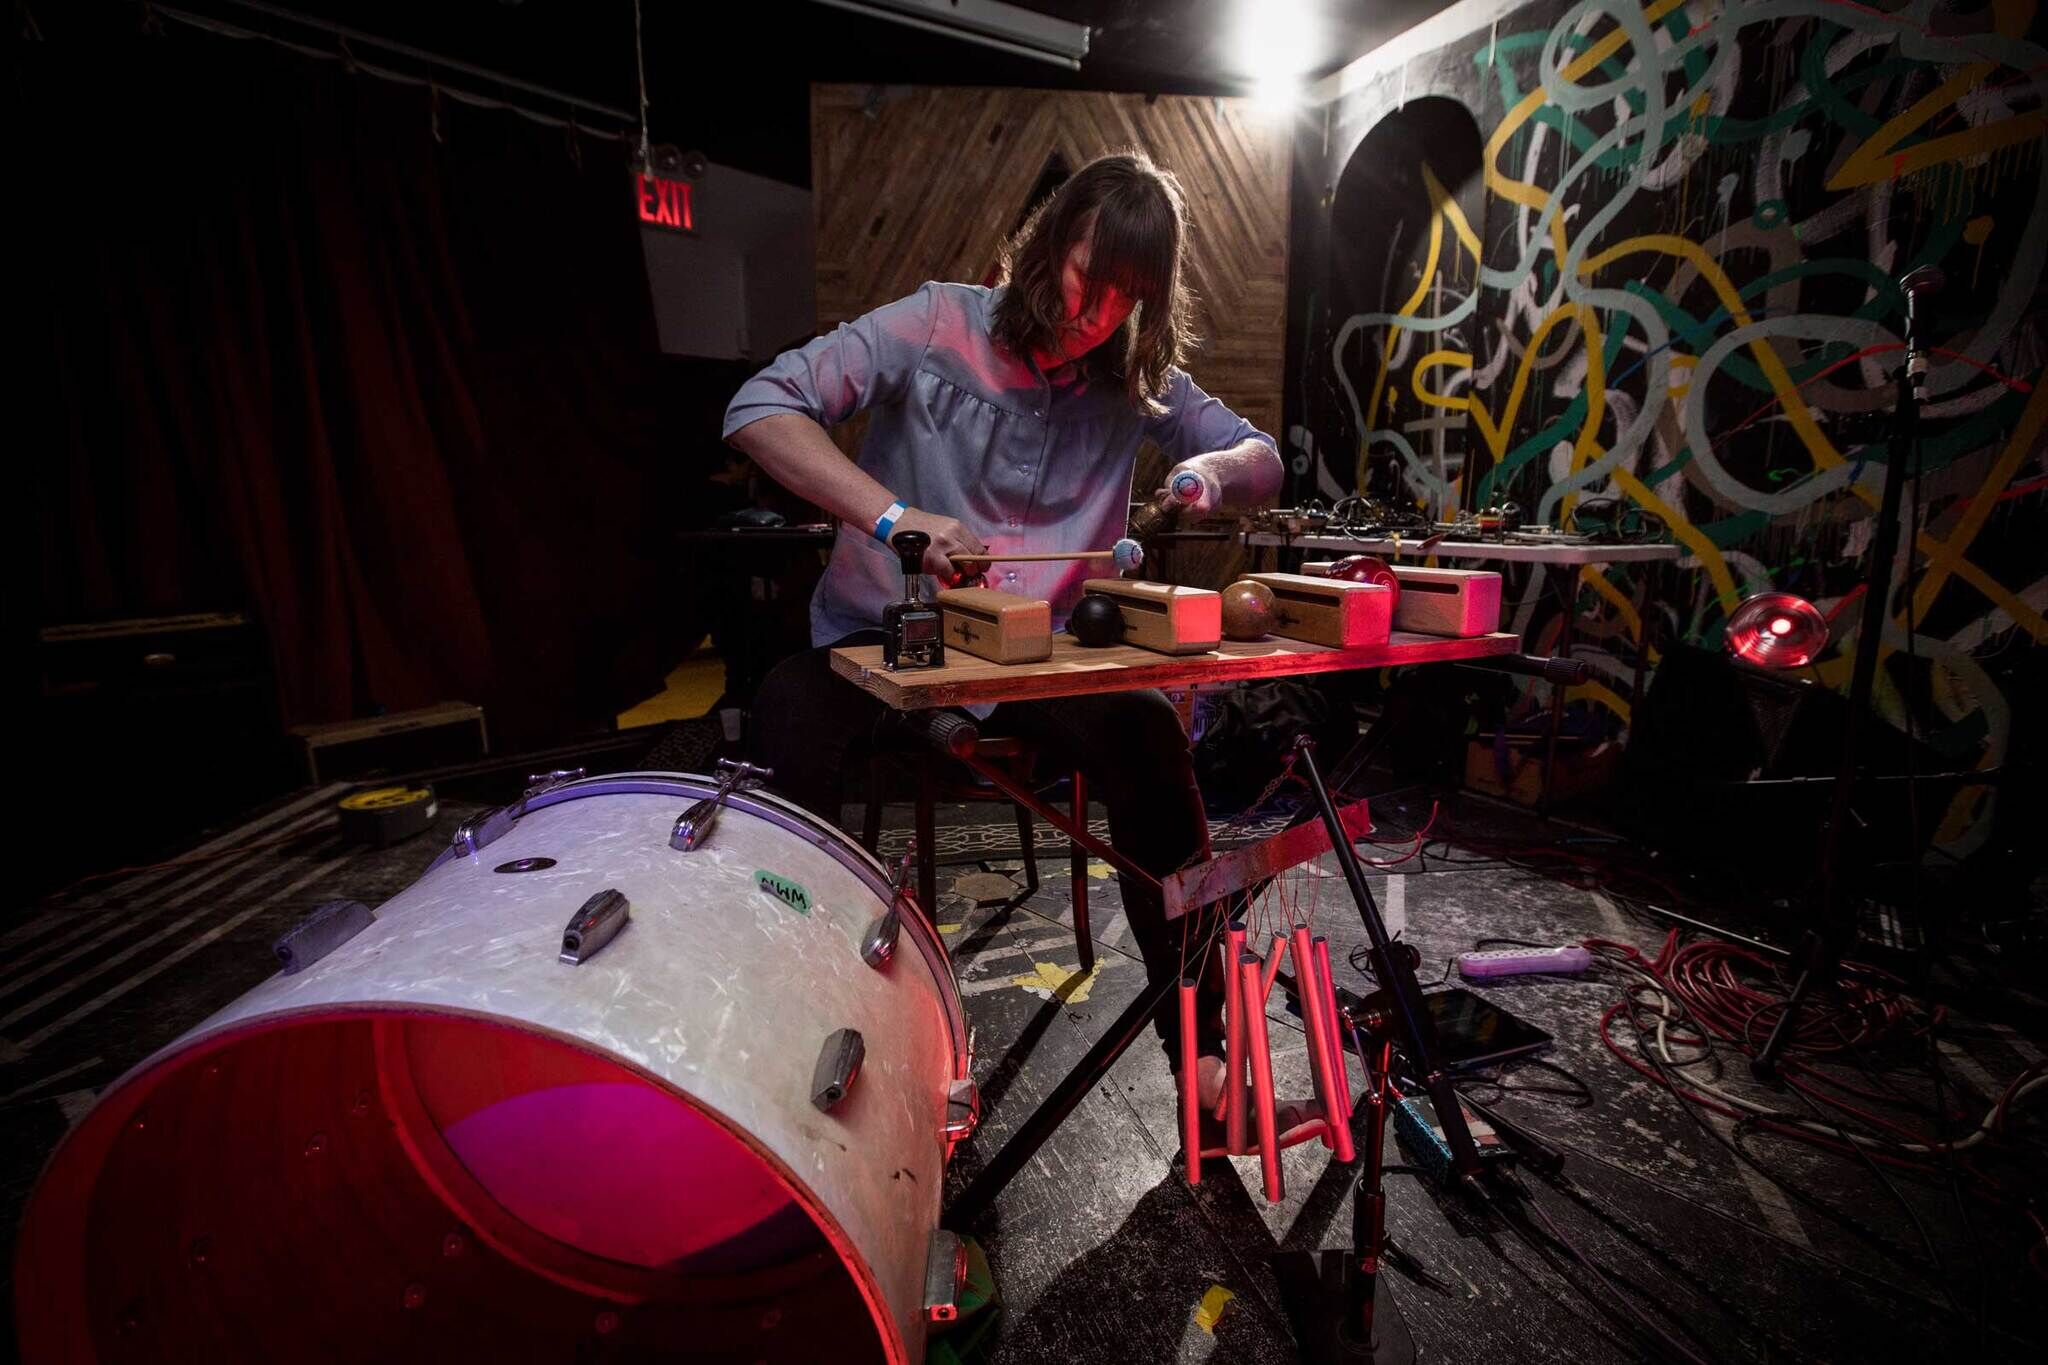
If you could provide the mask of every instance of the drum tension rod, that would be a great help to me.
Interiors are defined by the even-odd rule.
[[[893,958],[901,928],[901,910],[908,897],[908,885],[914,870],[916,858],[916,841],[912,838],[892,878],[892,893],[889,908],[871,924],[862,941],[861,955],[866,964],[878,970],[886,968]]]
[[[750,785],[773,777],[773,771],[750,763],[721,759],[716,766],[723,776],[715,795],[695,802],[677,819],[669,841],[671,849],[686,852],[699,848],[708,836],[719,810],[730,796]]]

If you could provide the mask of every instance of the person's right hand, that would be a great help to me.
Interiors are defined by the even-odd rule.
[[[987,554],[987,547],[973,531],[955,519],[923,512],[914,508],[903,511],[890,534],[913,530],[928,534],[931,542],[924,555],[922,570],[946,584],[951,584],[960,576],[952,561],[954,556]]]

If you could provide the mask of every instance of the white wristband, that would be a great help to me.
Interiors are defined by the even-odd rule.
[[[883,512],[876,522],[872,532],[873,536],[886,546],[889,542],[889,538],[894,526],[902,514],[907,510],[905,504],[896,500]]]

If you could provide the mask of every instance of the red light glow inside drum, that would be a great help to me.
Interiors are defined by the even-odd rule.
[[[1828,644],[1829,628],[1825,619],[1811,603],[1790,593],[1761,593],[1746,600],[1731,614],[1726,631],[1727,648],[1738,658],[1755,665],[1772,668],[1800,668],[1815,661]]]
[[[587,1358],[600,1338],[623,1359],[683,1359],[733,1365],[884,1361],[886,1355],[832,1226],[820,1223],[761,1144],[691,1098],[614,1059],[536,1031],[475,1018],[386,1012],[303,1014],[171,1057],[126,1081],[87,1117],[46,1175],[22,1234],[35,1297],[23,1302],[25,1359],[109,1361],[563,1361]]]

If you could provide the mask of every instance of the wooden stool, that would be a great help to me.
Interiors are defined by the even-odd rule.
[[[1026,876],[1026,896],[1036,893],[1040,884],[1035,855],[1034,821],[1031,811],[994,787],[977,782],[971,769],[927,749],[878,750],[871,762],[869,789],[864,814],[862,844],[872,853],[878,848],[882,807],[885,803],[884,770],[892,759],[913,766],[917,785],[914,810],[919,902],[928,916],[936,914],[936,883],[935,806],[940,801],[971,803],[999,802],[1013,804]],[[1070,881],[1076,943],[1081,972],[1092,971],[1095,960],[1087,900],[1088,862],[1086,852],[1070,842]],[[1031,787],[1037,748],[1022,738],[994,737],[977,740],[973,756],[1003,769],[1019,786]],[[1077,826],[1086,829],[1087,798],[1085,777],[1078,769],[1070,773],[1072,819]]]

